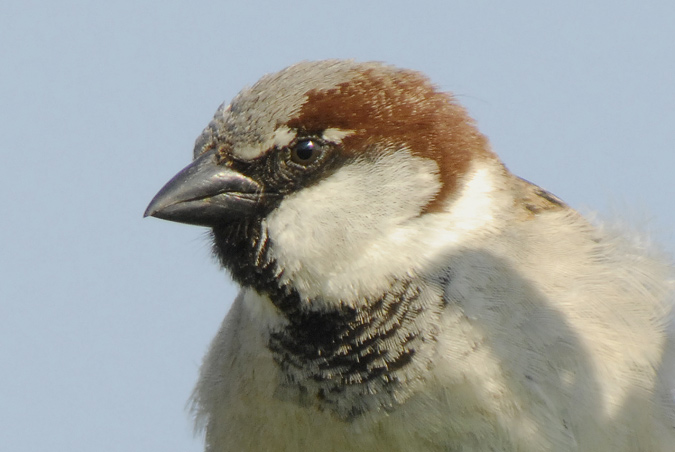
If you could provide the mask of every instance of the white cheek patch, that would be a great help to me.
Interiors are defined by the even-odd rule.
[[[450,202],[445,212],[420,214],[441,187],[436,163],[401,150],[372,162],[358,162],[344,167],[321,182],[291,195],[267,218],[265,224],[271,242],[270,257],[276,261],[282,271],[282,282],[292,284],[305,299],[320,297],[323,302],[357,303],[359,299],[380,293],[387,288],[392,280],[423,269],[440,255],[475,241],[484,240],[484,236],[499,227],[501,220],[495,217],[500,209],[508,208],[508,201],[499,188],[498,168],[478,165],[471,170],[459,192]]]
[[[296,137],[296,132],[286,126],[281,126],[275,130],[272,136],[263,143],[248,143],[236,146],[232,153],[237,158],[244,160],[251,160],[261,156],[270,149],[276,147],[281,148],[289,145]]]
[[[277,261],[284,272],[282,277],[292,279],[295,286],[308,298],[329,294],[341,298],[349,292],[348,298],[362,295],[359,285],[382,271],[380,264],[399,252],[388,240],[395,230],[418,216],[426,204],[437,193],[441,186],[436,163],[401,150],[372,161],[358,161],[342,168],[321,182],[291,195],[267,218],[266,227],[272,244],[270,257]],[[370,288],[377,288],[376,284],[365,284]]]

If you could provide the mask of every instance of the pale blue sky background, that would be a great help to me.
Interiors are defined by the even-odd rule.
[[[668,250],[675,251],[675,182],[675,1],[645,1],[485,2],[251,1],[55,1],[3,0],[0,4],[0,187],[1,198],[0,228],[0,451],[200,451],[202,441],[192,437],[191,422],[184,409],[203,355],[236,291],[211,259],[203,229],[140,217],[156,190],[190,161],[193,142],[220,103],[263,75],[300,60],[339,57],[383,61],[427,72],[440,87],[457,93],[508,166],[518,174],[554,192],[575,207],[603,212],[630,207],[629,218],[647,222]]]

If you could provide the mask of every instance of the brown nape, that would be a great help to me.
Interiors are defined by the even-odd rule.
[[[441,211],[444,203],[456,188],[460,177],[465,173],[473,157],[485,157],[496,158],[488,149],[487,140],[476,128],[472,120],[463,108],[455,103],[449,94],[437,91],[423,75],[412,71],[396,70],[381,71],[368,69],[334,89],[322,91],[312,90],[307,93],[307,99],[298,116],[288,122],[290,127],[309,132],[319,132],[329,128],[336,128],[356,131],[343,140],[344,149],[355,154],[365,151],[377,143],[406,145],[413,154],[435,160],[439,167],[442,187],[425,208],[425,212]]]

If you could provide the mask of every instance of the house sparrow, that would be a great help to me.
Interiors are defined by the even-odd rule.
[[[675,352],[668,332],[674,283],[672,269],[666,259],[636,237],[590,223],[554,195],[508,172],[462,107],[421,74],[376,63],[332,60],[297,64],[262,79],[236,96],[229,106],[221,106],[196,143],[193,163],[176,175],[153,199],[144,215],[212,228],[214,254],[242,288],[205,358],[193,399],[198,424],[205,429],[206,451],[236,451],[588,451],[675,452]]]

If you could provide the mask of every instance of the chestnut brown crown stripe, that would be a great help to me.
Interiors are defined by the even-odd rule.
[[[385,143],[406,145],[414,155],[435,160],[438,166],[441,179],[441,189],[425,208],[425,212],[441,211],[445,202],[456,189],[460,176],[466,173],[472,158],[477,157],[496,158],[488,148],[487,140],[476,128],[473,121],[462,107],[455,103],[451,95],[438,91],[423,75],[410,71],[401,71],[394,77],[388,77],[369,69],[360,73],[351,80],[337,85],[334,89],[309,91],[305,102],[296,118],[289,120],[288,126],[297,130],[320,131],[331,128],[356,131],[342,140],[345,152],[356,154],[363,152],[376,143]]]

